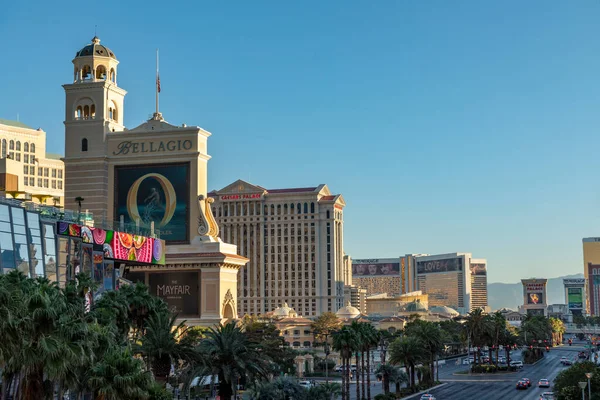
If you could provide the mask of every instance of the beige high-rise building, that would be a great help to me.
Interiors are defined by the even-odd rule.
[[[251,260],[241,269],[238,278],[238,314],[264,314],[285,303],[289,304],[299,315],[315,316],[327,311],[335,312],[344,306],[344,287],[349,274],[344,272],[343,231],[343,210],[345,203],[342,196],[332,194],[326,185],[306,188],[268,189],[239,180],[222,189],[208,193],[214,199],[213,211],[221,232],[221,239],[238,246],[239,254]]]
[[[31,201],[48,205],[62,206],[64,193],[64,165],[59,155],[50,154],[46,153],[46,132],[39,128],[35,129],[17,121],[0,119],[0,194],[5,197]]]
[[[482,259],[473,259],[471,253],[451,253],[447,254],[421,256],[415,257],[413,276],[415,276],[418,289],[428,296],[430,306],[447,306],[457,310],[460,314],[465,314],[477,308],[488,310],[487,299],[487,261]]]

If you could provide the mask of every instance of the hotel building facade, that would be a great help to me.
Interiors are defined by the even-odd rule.
[[[326,185],[304,188],[268,189],[239,180],[222,189],[208,193],[214,200],[213,213],[221,231],[221,237],[225,242],[236,244],[240,254],[250,260],[240,271],[238,278],[238,314],[262,315],[287,302],[300,315],[313,317],[327,311],[335,312],[344,306],[344,287],[350,283],[344,267],[348,262],[343,251],[343,211],[345,203],[341,195],[332,194]]]
[[[64,201],[64,164],[59,155],[50,154],[46,153],[46,133],[39,128],[35,129],[17,121],[0,119],[0,194],[5,197],[30,201],[39,204],[62,206]]]
[[[482,259],[473,259],[471,253],[452,253],[448,254],[421,256],[415,257],[414,270],[412,274],[416,279],[417,289],[428,295],[429,307],[446,306],[456,309],[460,314],[465,314],[477,308],[488,310],[487,293],[487,261]]]
[[[586,295],[583,313],[592,316],[600,316],[600,238],[598,237],[583,238],[584,275],[586,286]]]

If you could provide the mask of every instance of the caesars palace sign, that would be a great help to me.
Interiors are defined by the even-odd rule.
[[[142,153],[170,152],[175,151],[190,150],[193,148],[193,144],[191,140],[169,140],[167,141],[159,141],[139,142],[125,141],[121,142],[116,146],[116,150],[111,153],[114,155],[124,155]]]

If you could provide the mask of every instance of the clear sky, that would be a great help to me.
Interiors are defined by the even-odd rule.
[[[469,252],[488,261],[489,281],[513,282],[525,277],[552,277],[582,271],[582,237],[600,235],[599,195],[600,121],[600,1],[332,1],[153,1],[52,2],[35,0],[4,2],[0,15],[0,118],[19,119],[48,133],[49,151],[64,153],[64,94],[61,84],[72,81],[72,57],[93,37],[95,24],[103,44],[111,48],[120,60],[118,84],[128,91],[124,113],[126,127],[134,127],[150,116],[154,107],[155,48],[160,48],[161,110],[169,123],[201,126],[214,134],[209,141],[209,189],[219,189],[239,178],[269,188],[314,186],[323,183],[345,197],[345,251],[355,258],[383,258],[409,253]]]

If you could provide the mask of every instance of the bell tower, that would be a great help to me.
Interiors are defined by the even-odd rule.
[[[78,203],[75,199],[79,197],[84,199],[81,203],[81,209],[92,212],[95,220],[99,222],[107,216],[107,204],[108,188],[106,151],[107,147],[106,136],[108,132],[123,131],[124,98],[127,92],[117,85],[117,67],[119,63],[114,53],[108,48],[100,43],[100,39],[95,36],[90,43],[77,52],[72,62],[74,66],[73,83],[63,85],[66,97],[65,114],[65,209],[78,210]]]

